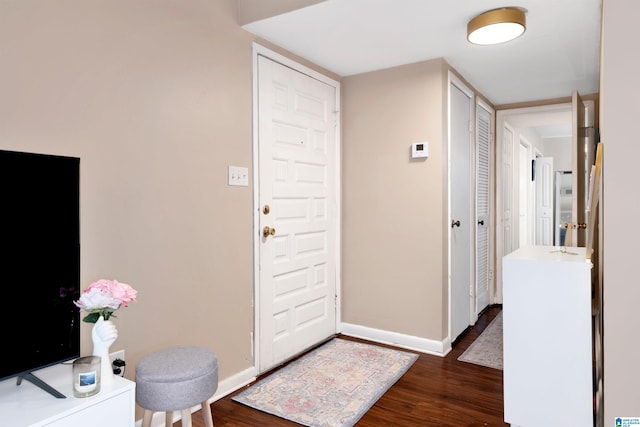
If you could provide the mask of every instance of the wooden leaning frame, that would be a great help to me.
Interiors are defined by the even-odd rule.
[[[587,208],[588,223],[587,224],[587,243],[586,258],[590,260],[594,250],[595,225],[597,214],[597,210],[600,193],[600,187],[602,168],[603,145],[600,141],[597,145],[595,165],[592,168],[590,179],[589,198]]]

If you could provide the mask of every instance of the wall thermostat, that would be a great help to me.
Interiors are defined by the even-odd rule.
[[[412,158],[427,158],[428,156],[428,142],[424,141],[426,142],[417,142],[412,144]]]

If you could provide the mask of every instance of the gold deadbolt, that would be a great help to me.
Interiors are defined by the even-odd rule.
[[[276,232],[275,228],[272,228],[268,226],[265,226],[263,229],[263,237],[268,237],[269,235],[274,236]]]
[[[270,213],[270,208],[268,204],[266,204],[265,206],[264,204],[263,210],[263,214],[265,214],[265,215]]]

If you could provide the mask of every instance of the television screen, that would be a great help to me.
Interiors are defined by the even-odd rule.
[[[12,377],[24,378],[37,383],[30,374],[38,369],[80,357],[80,314],[73,302],[79,298],[80,274],[79,203],[79,158],[0,150],[0,287],[4,301],[0,309],[0,325],[2,329],[3,361],[0,365],[0,381]]]

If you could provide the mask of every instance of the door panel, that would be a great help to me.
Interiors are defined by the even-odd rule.
[[[553,158],[547,157],[538,157],[536,161],[535,181],[536,189],[536,245],[553,245],[554,229],[554,187],[553,183],[554,179]]]
[[[514,157],[515,131],[503,119],[499,119],[498,121],[500,136],[497,146],[496,191],[496,201],[497,219],[496,223],[495,276],[495,303],[502,303],[502,258],[513,251],[513,206],[514,200],[513,196],[514,192]]]
[[[514,131],[506,126],[503,130],[502,159],[502,173],[501,177],[502,195],[502,250],[504,256],[514,251],[513,244],[514,237],[513,234],[513,221],[512,217],[513,207],[513,179],[514,173],[513,169]],[[501,272],[501,267],[497,269]]]
[[[281,363],[336,333],[336,213],[336,88],[264,57],[258,56],[258,114],[259,204],[257,208],[259,217],[259,307],[259,371],[263,372]]]
[[[476,132],[477,158],[476,163],[476,218],[477,222],[476,239],[476,303],[475,312],[476,316],[489,305],[491,296],[489,288],[490,252],[490,226],[491,222],[490,213],[490,172],[492,120],[493,113],[477,103]]]
[[[451,222],[451,231],[450,238],[451,252],[450,261],[451,269],[450,300],[451,340],[453,341],[471,324],[472,266],[472,233],[476,227],[471,228],[472,210],[471,198],[473,170],[471,159],[471,150],[472,144],[470,128],[472,105],[471,96],[453,83],[450,86],[450,148]]]
[[[530,145],[521,138],[519,146],[518,177],[519,181],[518,200],[518,206],[519,214],[518,225],[519,247],[523,247],[530,244],[530,223],[529,223],[531,211],[530,206],[531,194],[530,190],[531,184],[531,157],[530,153],[531,149]]]

